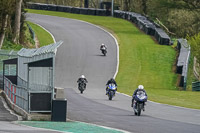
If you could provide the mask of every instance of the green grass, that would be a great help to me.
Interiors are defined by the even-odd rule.
[[[6,38],[5,37],[3,44],[2,49],[7,50],[16,50],[16,51],[20,50],[23,46],[19,44],[15,44]]]
[[[36,24],[29,22],[28,23],[31,27],[35,33],[39,41],[40,45],[40,47],[53,43],[54,43],[52,38],[50,34],[42,28]]]
[[[25,37],[26,47],[31,48],[35,48],[35,43],[30,32],[29,28],[27,24],[28,23],[27,21],[24,25],[26,30],[25,31]]]
[[[118,74],[116,78],[118,85],[118,91],[126,94],[131,95],[135,89],[139,84],[143,84],[148,94],[149,100],[162,103],[180,106],[192,108],[200,109],[200,92],[180,91],[176,88],[177,76],[172,70],[175,60],[176,52],[173,48],[169,46],[165,46],[157,44],[151,37],[138,30],[133,24],[125,20],[111,17],[98,16],[94,16],[74,14],[59,12],[46,11],[36,10],[32,10],[28,9],[28,13],[33,13],[49,15],[70,18],[82,20],[101,26],[110,31],[117,37],[119,43],[120,55],[120,59],[119,70]]]

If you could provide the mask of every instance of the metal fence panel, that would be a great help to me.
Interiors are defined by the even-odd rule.
[[[200,91],[200,81],[196,81],[198,82],[192,82],[192,91]]]
[[[29,87],[30,91],[51,91],[53,86],[52,77],[53,79],[53,71],[52,67],[30,67],[29,70]]]
[[[19,51],[9,50],[0,50],[0,88],[3,88],[3,60],[14,58],[18,57],[17,56],[17,52]],[[13,72],[13,67],[11,65],[11,68],[8,64],[8,69],[11,69],[12,71],[10,72]],[[5,73],[8,73],[6,68]],[[16,73],[11,74],[13,75]]]
[[[5,77],[4,78],[4,87],[6,95],[7,95],[12,102],[23,109],[28,112],[28,90],[23,87],[17,86],[15,84],[11,84],[13,83]]]

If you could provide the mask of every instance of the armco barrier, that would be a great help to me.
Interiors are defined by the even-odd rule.
[[[187,40],[185,39],[178,39],[177,49],[180,51],[179,54],[177,64],[177,73],[181,74],[181,79],[180,84],[179,86],[184,88],[185,89],[186,89],[187,75],[189,62],[190,54],[190,47],[187,43]]]
[[[30,25],[27,23],[27,25],[31,34],[33,40],[35,41],[35,33]]]

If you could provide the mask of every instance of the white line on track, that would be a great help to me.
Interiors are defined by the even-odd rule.
[[[55,38],[52,33],[45,28],[39,24],[34,22],[34,23],[43,29],[50,34],[54,42],[55,44],[56,42]]]

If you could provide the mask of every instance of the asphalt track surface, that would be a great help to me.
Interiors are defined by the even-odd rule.
[[[135,116],[133,111],[130,106],[131,102],[131,97],[118,93],[116,95],[110,102],[105,94],[105,84],[108,79],[114,76],[116,70],[117,60],[117,46],[113,38],[108,33],[93,25],[76,20],[58,17],[32,14],[28,14],[27,19],[44,27],[54,35],[56,41],[61,40],[65,42],[58,48],[56,58],[56,67],[55,86],[65,88],[65,95],[67,99],[67,116],[69,119],[91,123],[110,127],[124,130],[135,133],[200,133],[200,110],[196,110],[165,105],[151,102],[147,102],[146,111],[142,112],[141,116]],[[82,73],[85,75],[89,82],[86,89],[82,95],[78,90],[76,81]],[[101,43],[108,45],[108,53],[106,57],[103,57],[99,49]]]

